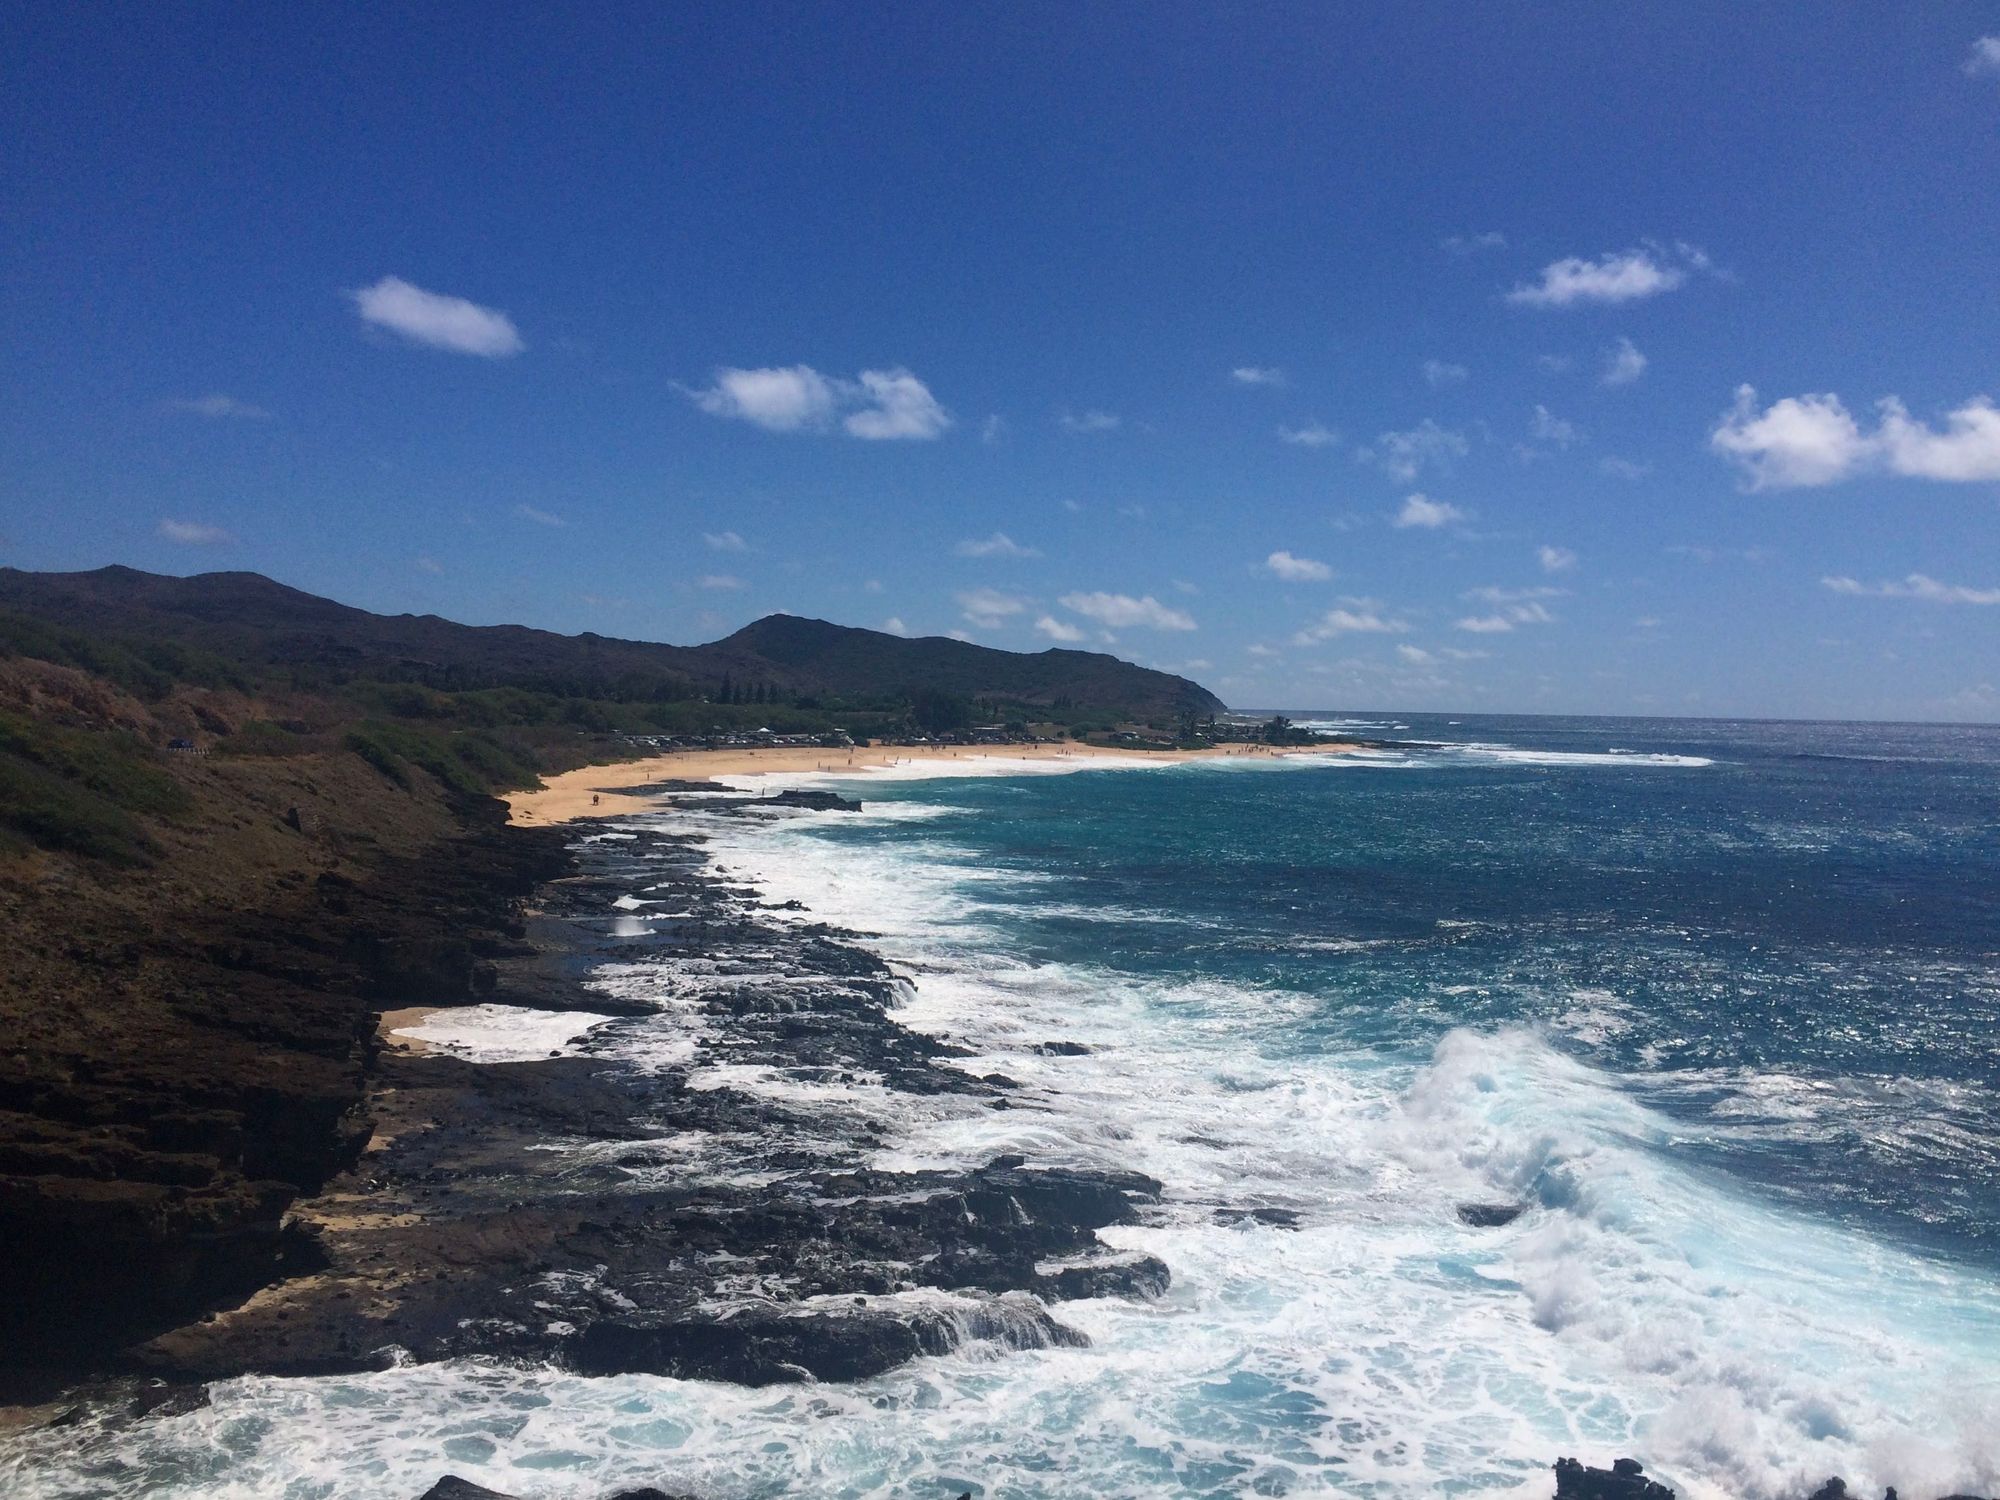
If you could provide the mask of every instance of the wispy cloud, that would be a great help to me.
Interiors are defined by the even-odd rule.
[[[1005,624],[1010,617],[1024,613],[1029,603],[1021,597],[983,587],[959,592],[954,595],[964,617],[970,624],[987,629],[997,628]]]
[[[906,636],[910,633],[902,618],[892,616],[884,621],[881,628],[884,632],[898,636]]]
[[[1558,546],[1544,544],[1537,549],[1537,558],[1543,570],[1548,573],[1558,573],[1573,570],[1579,562],[1578,554],[1572,550]]]
[[[920,380],[904,368],[882,371],[862,371],[859,378],[864,404],[846,417],[842,425],[850,435],[864,440],[935,439],[952,425],[952,419]]]
[[[679,387],[700,409],[712,415],[743,420],[773,432],[814,432],[830,430],[839,415],[839,427],[849,435],[863,440],[932,440],[953,426],[953,420],[921,380],[905,368],[862,371],[854,381],[825,375],[805,364],[788,367],[718,368],[709,387],[698,389]]]
[[[714,551],[740,553],[748,550],[748,544],[741,535],[732,530],[719,532],[706,532],[702,534],[705,545]]]
[[[1370,445],[1357,451],[1357,458],[1375,464],[1397,483],[1411,483],[1425,467],[1449,468],[1451,461],[1469,452],[1468,442],[1461,432],[1445,428],[1428,417],[1409,430],[1384,432]]]
[[[1616,456],[1608,456],[1601,459],[1598,464],[1598,471],[1607,477],[1628,481],[1635,481],[1645,477],[1651,472],[1649,466]]]
[[[350,292],[364,322],[424,346],[489,358],[503,358],[521,353],[526,347],[513,322],[505,313],[456,296],[431,292],[394,276],[386,276],[373,285]]]
[[[1450,236],[1441,241],[1441,248],[1450,254],[1463,257],[1486,251],[1504,249],[1507,244],[1506,236],[1496,230]]]
[[[441,575],[444,571],[443,566],[435,559],[427,555],[416,557],[414,565],[418,570],[431,575]]]
[[[1392,519],[1392,525],[1399,529],[1416,529],[1437,530],[1469,519],[1468,513],[1458,507],[1445,502],[1435,501],[1420,493],[1408,495],[1402,506]]]
[[[563,518],[555,514],[537,508],[522,502],[513,506],[513,513],[516,517],[544,526],[553,528],[564,527],[567,523]]]
[[[1648,359],[1629,338],[1621,337],[1615,346],[1605,353],[1600,382],[1607,387],[1617,387],[1633,383],[1642,376],[1648,365]]]
[[[1835,393],[1816,393],[1781,399],[1759,411],[1755,390],[1746,384],[1738,389],[1735,405],[1720,420],[1709,438],[1713,450],[1737,464],[1750,491],[1824,486],[1871,471],[1944,482],[1980,482],[2000,479],[2000,411],[1987,396],[1975,397],[1945,415],[1942,432],[1912,418],[1900,400],[1892,396],[1877,402],[1878,419],[1873,432],[1866,432]]]
[[[1335,445],[1340,441],[1340,434],[1316,421],[1310,421],[1298,427],[1280,427],[1276,430],[1281,440],[1292,445],[1317,448]]]
[[[1317,582],[1330,580],[1334,576],[1333,569],[1326,563],[1297,555],[1285,550],[1270,553],[1264,564],[1266,570],[1282,580],[1294,582]]]
[[[196,415],[213,419],[269,420],[272,414],[264,408],[222,393],[213,393],[201,397],[170,400],[164,403],[165,409],[173,412]]]
[[[1603,255],[1594,260],[1571,256],[1547,264],[1535,282],[1518,285],[1507,294],[1507,301],[1516,305],[1543,308],[1562,308],[1582,304],[1617,304],[1643,299],[1674,290],[1684,284],[1691,270],[1709,268],[1709,258],[1695,247],[1682,244],[1672,247],[1648,246]]]
[[[157,525],[157,534],[163,538],[184,545],[211,546],[235,542],[234,536],[224,528],[204,523],[168,518],[163,518]]]
[[[1510,588],[1495,586],[1487,586],[1467,591],[1463,598],[1497,607],[1488,613],[1467,616],[1455,621],[1455,628],[1469,633],[1486,634],[1510,633],[1520,626],[1554,624],[1557,620],[1543,601],[1563,596],[1565,590],[1552,587]]]
[[[746,587],[744,580],[732,574],[706,574],[696,580],[697,587],[705,590],[720,591],[739,590]]]
[[[1061,643],[1076,643],[1085,640],[1085,632],[1079,627],[1059,620],[1051,615],[1045,614],[1035,619],[1034,629],[1043,636]]]
[[[1826,588],[1840,594],[1885,598],[1911,599],[1930,603],[1991,606],[2000,604],[2000,587],[1984,589],[1945,583],[1920,573],[1911,573],[1904,578],[1870,585],[1848,576],[1825,576],[1821,581]]]
[[[1004,533],[996,531],[986,538],[960,540],[953,549],[957,556],[973,558],[1009,558],[1024,559],[1041,557],[1042,553],[1036,548],[1020,545]]]
[[[1465,365],[1446,362],[1434,359],[1425,359],[1420,368],[1427,383],[1434,389],[1462,383],[1468,378],[1469,371]]]
[[[1006,420],[998,414],[988,416],[981,425],[980,436],[982,443],[995,446],[1005,438],[1008,428]]]
[[[1122,419],[1116,414],[1096,409],[1090,409],[1081,413],[1065,412],[1058,417],[1059,425],[1070,431],[1084,433],[1101,433],[1116,430],[1122,425]]]
[[[1165,631],[1193,631],[1198,627],[1192,616],[1185,611],[1163,604],[1151,595],[1139,597],[1103,592],[1065,594],[1059,602],[1070,611],[1098,621],[1111,629],[1142,627]]]
[[[2000,34],[1977,38],[1961,68],[1967,76],[2000,76]]]
[[[1583,434],[1575,424],[1552,413],[1545,405],[1536,404],[1530,424],[1530,433],[1536,440],[1552,443],[1559,448],[1565,449],[1582,440]]]
[[[1237,383],[1249,386],[1282,387],[1288,382],[1282,369],[1270,367],[1240,366],[1231,371],[1231,378]]]
[[[1348,634],[1373,634],[1406,633],[1409,627],[1404,621],[1385,614],[1377,601],[1359,598],[1343,600],[1339,606],[1326,611],[1314,622],[1296,633],[1292,639],[1294,645],[1307,646]]]

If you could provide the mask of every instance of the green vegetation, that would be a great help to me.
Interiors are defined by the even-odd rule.
[[[25,843],[127,865],[148,864],[156,851],[140,820],[142,814],[169,819],[184,811],[189,801],[183,789],[157,765],[157,755],[141,742],[123,733],[69,730],[8,714],[0,714],[0,837],[17,849]]]

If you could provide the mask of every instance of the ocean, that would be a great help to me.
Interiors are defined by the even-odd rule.
[[[1390,751],[1099,769],[994,759],[789,782],[861,795],[865,810],[751,818],[664,814],[705,834],[718,864],[797,914],[857,930],[909,980],[898,1019],[971,1049],[963,1065],[1019,1084],[1021,1107],[737,1069],[715,1082],[871,1122],[886,1169],[965,1165],[1000,1155],[1143,1171],[1165,1184],[1162,1208],[1104,1238],[1165,1260],[1174,1282],[1160,1300],[1058,1303],[1089,1348],[962,1349],[854,1386],[738,1387],[460,1363],[368,1375],[224,1382],[206,1411],[19,1443],[0,1465],[9,1495],[415,1496],[444,1470],[550,1500],[646,1482],[709,1496],[1548,1495],[1553,1458],[1635,1456],[1685,1496],[1780,1500],[1838,1473],[1860,1494],[1894,1482],[1911,1498],[2000,1491],[2000,731],[1977,727],[1298,714],[1294,718],[1404,744]],[[699,1046],[666,1010],[643,1045],[699,1069]],[[1468,1224],[1466,1205],[1520,1207],[1511,1223]]]

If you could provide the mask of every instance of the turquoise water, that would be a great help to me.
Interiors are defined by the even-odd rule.
[[[722,865],[821,918],[863,929],[909,980],[903,1019],[971,1048],[965,1066],[1018,1080],[1020,1108],[739,1072],[717,1082],[871,1119],[886,1167],[979,1162],[1001,1151],[1146,1170],[1167,1185],[1160,1214],[1107,1237],[1166,1260],[1175,1282],[1162,1301],[1063,1303],[1090,1348],[1007,1352],[972,1347],[854,1387],[769,1390],[456,1365],[330,1379],[225,1383],[210,1410],[132,1430],[75,1433],[39,1453],[23,1494],[84,1494],[109,1474],[130,1494],[323,1496],[416,1494],[443,1469],[549,1500],[645,1482],[715,1496],[1546,1495],[1554,1456],[1637,1454],[1686,1496],[1779,1500],[1838,1472],[1859,1492],[1891,1482],[1913,1495],[2000,1490],[2000,1055],[1993,1018],[2000,985],[2000,731],[1938,728],[1415,718],[1369,722],[1366,732],[1431,743],[1387,754],[1055,773],[993,761],[944,777],[907,767],[869,780],[863,814],[667,821],[706,832]],[[1464,1225],[1464,1202],[1526,1204],[1503,1229]],[[677,1011],[661,1016],[654,1050],[701,1054]],[[629,997],[672,975],[607,975]]]

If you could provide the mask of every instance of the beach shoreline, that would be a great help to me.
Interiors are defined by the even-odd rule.
[[[962,773],[982,760],[993,762],[991,774],[1002,775],[1021,762],[1068,762],[1075,769],[1143,768],[1217,759],[1266,759],[1298,754],[1351,753],[1368,747],[1340,742],[1309,746],[1226,745],[1207,749],[1148,751],[1069,743],[927,747],[912,746],[739,748],[676,751],[635,760],[593,764],[544,778],[539,787],[504,793],[511,823],[546,827],[579,819],[651,811],[656,800],[628,790],[654,781],[702,781],[779,774],[814,774],[865,777],[869,772],[901,765],[934,763]]]

